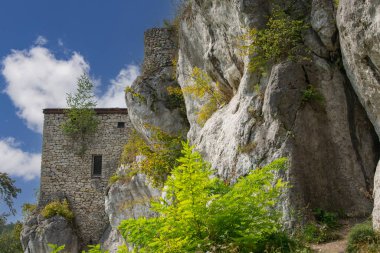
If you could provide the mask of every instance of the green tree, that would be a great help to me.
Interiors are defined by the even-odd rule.
[[[183,144],[182,158],[179,158],[180,165],[173,169],[172,174],[168,179],[164,188],[167,195],[158,202],[153,203],[153,208],[159,215],[158,217],[133,219],[126,220],[121,223],[120,228],[122,234],[128,242],[135,245],[136,252],[204,252],[208,251],[215,252],[236,252],[262,252],[276,235],[280,233],[280,214],[274,207],[279,201],[282,192],[288,185],[280,179],[275,178],[274,172],[285,169],[287,162],[285,158],[280,159],[263,168],[254,170],[246,177],[241,179],[233,186],[226,186],[220,179],[213,177],[209,165],[203,161],[199,153],[193,151],[193,147]]]
[[[20,235],[22,228],[22,223],[18,222],[14,224],[2,225],[0,223],[0,252],[3,253],[21,253],[23,252],[20,240]]]
[[[17,188],[15,185],[15,181],[10,178],[7,173],[4,173],[0,172],[0,197],[5,203],[8,207],[12,215],[13,214],[17,213],[13,206],[13,199],[17,197],[18,193],[20,193],[22,189]]]
[[[67,104],[69,108],[66,112],[67,119],[62,125],[63,132],[68,136],[75,140],[80,142],[80,149],[78,154],[82,156],[87,149],[87,144],[88,137],[95,133],[98,127],[99,122],[96,117],[96,113],[94,109],[96,107],[96,103],[93,91],[94,86],[87,75],[83,74],[78,80],[76,93],[72,94],[68,94],[67,99]]]

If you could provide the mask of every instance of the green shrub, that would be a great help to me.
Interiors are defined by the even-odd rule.
[[[310,85],[303,91],[302,96],[302,102],[304,103],[312,101],[322,102],[324,101],[324,97],[323,96],[313,85]]]
[[[121,164],[128,164],[130,171],[127,176],[123,176],[123,180],[128,180],[128,176],[131,177],[138,173],[142,173],[148,176],[149,178],[156,187],[161,187],[174,166],[178,164],[177,159],[180,155],[182,136],[173,136],[157,128],[157,127],[148,126],[154,135],[150,136],[154,143],[149,144],[135,131],[131,133],[129,141],[125,145],[121,157]],[[136,160],[136,156],[142,156],[143,159]],[[119,180],[118,176],[112,179]]]
[[[86,246],[88,247],[88,250],[86,251],[83,250],[82,253],[109,253],[109,251],[106,251],[102,250],[100,244],[96,244],[98,245],[90,245]]]
[[[349,233],[347,251],[349,253],[371,253],[380,252],[380,235],[373,230],[372,226],[372,222],[364,222],[366,223],[359,224],[353,227]]]
[[[247,43],[243,47],[242,45],[243,53],[251,56],[249,67],[250,71],[256,71],[265,72],[265,69],[268,63],[276,64],[283,60],[297,60],[302,55],[304,50],[302,46],[302,32],[309,27],[301,20],[294,20],[279,7],[275,7],[266,25],[266,28],[261,30],[253,29],[244,35],[242,39]]]
[[[329,212],[320,208],[316,208],[313,212],[315,218],[318,223],[323,224],[330,228],[334,228],[338,227],[338,214],[333,212]]]
[[[61,125],[64,134],[70,137],[74,140],[80,142],[80,148],[78,152],[79,156],[83,156],[87,149],[88,137],[95,133],[98,127],[99,122],[96,117],[96,113],[94,109],[96,106],[96,102],[94,99],[93,89],[93,85],[90,80],[86,75],[82,75],[78,80],[77,85],[77,90],[75,94],[68,94],[67,100],[67,104],[69,108],[65,113],[68,119]]]
[[[320,243],[327,242],[339,239],[339,236],[336,230],[339,226],[338,221],[338,213],[329,212],[319,208],[313,210],[314,217],[316,222],[310,222],[303,227],[301,232],[299,236],[301,240],[311,243]]]
[[[53,201],[48,204],[42,209],[41,214],[46,218],[50,218],[56,215],[59,215],[65,218],[69,221],[73,220],[74,216],[73,212],[70,209],[68,201],[66,199],[62,201],[62,202],[58,200],[57,201]]]
[[[48,244],[48,247],[52,250],[51,253],[57,253],[61,252],[65,249],[65,245],[61,245],[59,246],[55,244]]]
[[[20,234],[22,230],[22,223],[20,222],[16,222],[18,223],[13,223],[5,225],[5,223],[0,223],[0,252],[3,253],[20,253],[24,252],[20,241]]]
[[[279,200],[282,193],[288,186],[280,179],[276,179],[274,173],[287,168],[287,160],[283,157],[262,168],[254,170],[246,177],[241,179],[233,186],[225,185],[219,178],[211,177],[212,173],[209,165],[203,161],[199,153],[193,151],[193,147],[184,144],[181,158],[177,160],[181,163],[173,169],[172,174],[165,183],[166,198],[153,203],[153,210],[158,213],[159,217],[147,218],[143,217],[136,219],[123,220],[119,228],[124,238],[135,246],[136,252],[264,252],[263,249],[282,250],[277,252],[296,252],[290,249],[296,246],[287,235],[281,232],[280,218],[281,214],[275,207]]]
[[[190,94],[197,98],[201,99],[206,97],[208,99],[206,103],[201,107],[197,114],[197,123],[202,126],[205,124],[205,123],[212,115],[217,109],[227,103],[229,99],[227,97],[220,89],[220,85],[217,81],[213,87],[213,81],[209,75],[198,67],[194,67],[191,76],[192,85],[183,88],[183,92],[186,94]]]

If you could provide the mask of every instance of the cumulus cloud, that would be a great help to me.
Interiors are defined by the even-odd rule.
[[[41,154],[37,154],[33,153],[25,152],[21,150],[19,143],[18,144],[13,137],[9,137],[4,139],[0,139],[0,172],[4,172],[12,176],[21,177],[26,180],[31,180],[35,178],[39,177],[40,173]]]
[[[11,99],[17,109],[18,116],[24,120],[29,128],[39,133],[42,133],[43,119],[42,109],[47,108],[66,107],[66,94],[75,92],[77,80],[81,74],[89,72],[90,66],[85,60],[83,56],[76,52],[72,53],[68,59],[59,59],[48,49],[40,44],[48,41],[43,37],[36,39],[36,45],[27,50],[13,50],[2,62],[2,74],[6,81],[6,86],[4,91]],[[138,66],[130,65],[120,71],[119,75],[113,80],[111,80],[106,92],[98,97],[98,107],[125,107],[124,96],[124,88],[132,83],[139,73]],[[97,80],[93,80],[96,85],[100,85]]]
[[[88,72],[89,66],[81,55],[74,52],[70,58],[66,60],[59,60],[46,48],[40,46],[36,46],[28,50],[21,51],[15,50],[2,61],[3,65],[2,72],[7,84],[4,91],[10,97],[17,109],[18,116],[25,120],[28,127],[33,130],[40,133],[42,132],[42,126],[43,118],[42,109],[50,107],[64,107],[66,104],[66,93],[75,91],[76,86],[76,82],[79,76],[84,72]]]
[[[110,85],[109,85],[105,94],[98,99],[98,107],[125,107],[124,90],[127,86],[131,86],[133,82],[139,74],[139,68],[134,65],[128,65],[127,67],[121,70],[116,78],[110,81]]]

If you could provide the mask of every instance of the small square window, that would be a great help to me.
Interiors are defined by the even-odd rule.
[[[125,122],[118,122],[117,127],[120,128],[125,128]]]
[[[92,176],[95,177],[100,177],[102,174],[102,156],[100,155],[93,155],[92,168]]]

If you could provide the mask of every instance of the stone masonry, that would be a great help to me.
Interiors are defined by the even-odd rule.
[[[166,28],[153,28],[147,30],[144,34],[144,54],[143,75],[146,75],[158,70],[160,70],[165,67],[173,67],[173,61],[178,50],[176,44],[174,37],[176,36],[175,32],[170,29]]]
[[[75,152],[78,143],[63,134],[61,129],[61,125],[66,119],[63,109],[44,109],[44,116],[43,146],[41,172],[41,183],[39,204],[39,208],[41,208],[51,201],[57,199],[67,198],[71,208],[75,215],[74,221],[83,245],[97,243],[106,228],[108,224],[108,218],[105,212],[104,201],[109,178],[116,170],[119,165],[120,157],[124,145],[128,140],[131,124],[128,115],[127,109],[95,109],[100,122],[97,132],[92,136],[88,142],[88,149],[82,157]],[[93,161],[93,155],[102,155],[102,169],[101,176],[96,177],[92,175]]]

